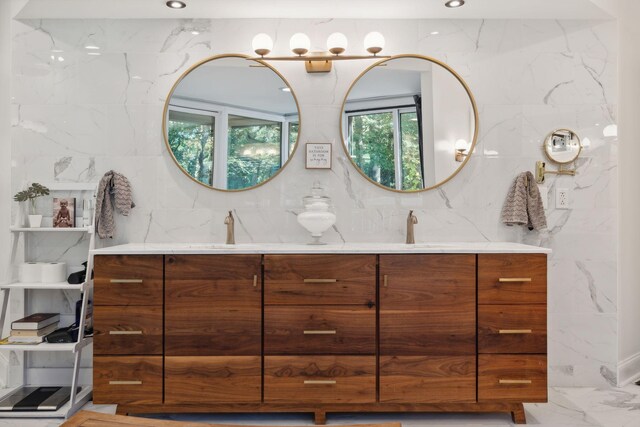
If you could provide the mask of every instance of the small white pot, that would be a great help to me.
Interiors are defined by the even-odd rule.
[[[40,228],[43,216],[41,215],[29,215],[29,224],[30,228]]]

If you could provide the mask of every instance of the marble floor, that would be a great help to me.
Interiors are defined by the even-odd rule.
[[[624,388],[610,389],[582,388],[550,388],[549,393],[549,404],[525,404],[528,424],[547,427],[593,426],[612,427],[640,427],[640,386],[631,385]],[[400,421],[404,427],[441,426],[453,427],[474,426],[496,427],[513,425],[509,415],[505,414],[382,414],[372,415],[328,414],[328,425]],[[307,414],[211,415],[183,414],[179,415],[157,416],[153,418],[181,420],[196,422],[263,425],[276,425],[296,426],[313,425],[312,416]],[[23,427],[53,427],[61,424],[62,420],[28,419],[0,419],[0,426]],[[88,403],[84,409],[114,414],[115,409],[114,405],[95,405]]]

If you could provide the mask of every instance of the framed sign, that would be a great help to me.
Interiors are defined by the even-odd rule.
[[[332,143],[306,143],[306,169],[331,169]]]

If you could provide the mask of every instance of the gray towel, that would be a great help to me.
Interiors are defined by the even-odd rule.
[[[501,213],[501,222],[509,226],[516,225],[527,225],[529,230],[535,229],[539,231],[547,227],[546,219],[542,199],[537,185],[531,172],[523,172],[517,176],[510,188]]]
[[[112,170],[104,175],[99,184],[97,193],[95,219],[96,223],[96,232],[100,238],[112,238],[115,232],[114,209],[123,215],[128,216],[131,210],[135,205],[132,200],[131,187],[128,179],[123,175]]]

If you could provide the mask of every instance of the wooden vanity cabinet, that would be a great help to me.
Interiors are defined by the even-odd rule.
[[[172,255],[165,258],[165,343],[164,392],[165,402],[169,404],[261,402],[261,362],[262,288],[260,255]]]
[[[94,333],[93,400],[95,404],[110,403],[135,404],[162,404],[163,316],[163,255],[109,255],[95,257],[94,277]]]
[[[476,255],[405,254],[380,256],[380,336],[380,402],[417,403],[476,402],[476,296],[475,283]]]
[[[95,280],[94,403],[118,403],[118,413],[191,412],[315,412],[317,424],[324,422],[326,412],[442,412],[510,412],[517,423],[525,422],[523,402],[544,402],[547,398],[546,254],[264,254],[178,255],[96,255]]]

